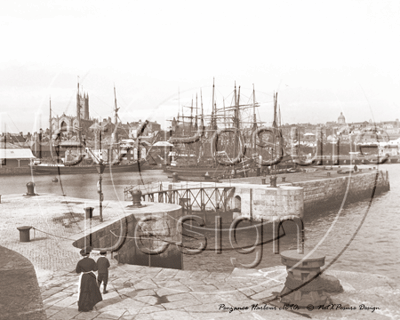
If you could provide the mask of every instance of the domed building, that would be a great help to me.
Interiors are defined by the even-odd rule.
[[[339,125],[343,125],[346,124],[345,118],[342,112],[341,112],[339,117],[338,118],[338,123]]]

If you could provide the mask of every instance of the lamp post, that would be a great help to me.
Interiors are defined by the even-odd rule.
[[[98,133],[99,135],[99,145],[100,143],[99,150],[99,161],[97,165],[96,164],[96,168],[99,174],[98,191],[99,195],[100,211],[100,222],[103,222],[102,211],[102,203],[103,199],[102,186],[102,175],[104,171],[106,166],[103,161],[101,153],[101,133],[107,131],[107,129],[106,125],[104,125],[100,124],[100,120],[99,119],[99,123],[94,123],[89,129],[94,131],[95,136],[96,138]],[[97,145],[96,143],[96,147],[97,149]]]
[[[99,195],[100,221],[101,222],[103,222],[102,211],[102,203],[103,199],[102,186],[102,175],[105,169],[105,166],[102,159],[101,158],[99,164],[97,164],[96,168],[99,174],[99,187],[98,191]]]

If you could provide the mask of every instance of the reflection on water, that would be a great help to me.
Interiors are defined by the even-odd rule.
[[[400,260],[400,228],[396,220],[399,213],[398,207],[400,195],[400,165],[381,165],[380,170],[388,170],[391,183],[391,191],[373,199],[369,199],[347,206],[343,210],[335,209],[317,212],[305,218],[305,246],[309,248],[317,248],[326,255],[326,266],[332,264],[329,268],[353,271],[382,274],[400,281],[400,276],[398,272],[398,264]],[[231,248],[227,233],[223,234],[221,255],[215,252],[215,230],[211,229],[206,233],[207,241],[207,249],[196,255],[184,255],[184,269],[219,271],[233,269],[231,258],[236,258],[238,263],[249,264],[254,260],[255,252],[248,254],[240,254]],[[98,174],[88,174],[86,175],[65,175],[60,177],[57,183],[52,182],[53,176],[33,176],[37,193],[52,193],[82,198],[98,199],[97,186]],[[167,176],[161,171],[151,170],[140,173],[118,173],[111,175],[107,172],[103,176],[103,189],[105,200],[114,200],[123,199],[123,188],[129,185],[146,183],[165,180]],[[32,180],[30,176],[1,176],[0,194],[26,194],[26,183]],[[272,252],[272,242],[264,244],[262,260],[257,269],[270,266],[281,265],[280,256]],[[286,234],[280,241],[280,250],[295,249],[297,244],[295,234]],[[238,234],[239,244],[252,244],[255,240],[254,231],[248,230]],[[272,237],[266,230],[265,235],[266,240]]]
[[[74,197],[90,199],[98,199],[97,186],[99,174],[83,174],[65,175],[60,176],[52,175],[16,176],[0,176],[1,181],[0,188],[0,194],[26,194],[26,183],[34,180],[36,193],[49,193]],[[123,190],[126,186],[133,185],[138,185],[151,182],[167,180],[167,176],[160,170],[147,170],[142,172],[122,173],[115,173],[105,172],[102,176],[102,188],[105,200],[123,200]],[[51,182],[56,176],[59,182]]]

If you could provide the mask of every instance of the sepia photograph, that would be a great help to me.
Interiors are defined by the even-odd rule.
[[[290,319],[400,319],[400,227],[396,220],[400,212],[400,2],[395,0],[281,1],[193,1],[17,0],[0,3],[0,320],[108,320],[221,319],[238,320]]]

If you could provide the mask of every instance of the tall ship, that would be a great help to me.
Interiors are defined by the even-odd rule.
[[[195,106],[193,100],[190,109],[190,116],[185,116],[182,109],[182,116],[172,120],[171,130],[172,134],[168,141],[174,147],[170,147],[169,158],[164,170],[172,177],[182,180],[216,180],[216,179],[260,174],[261,169],[278,171],[282,169],[275,166],[273,160],[279,153],[280,166],[292,166],[286,162],[284,147],[284,142],[278,127],[277,94],[274,94],[274,115],[272,129],[265,127],[263,122],[256,118],[256,110],[260,105],[256,102],[254,86],[250,103],[241,103],[240,87],[236,88],[235,83],[232,98],[232,103],[227,107],[223,101],[223,107],[218,108],[215,99],[215,83],[213,83],[212,92],[212,110],[210,115],[204,116],[202,96],[200,92],[200,113],[198,112],[199,106],[197,95]]]
[[[136,141],[120,141],[118,137],[118,111],[116,94],[116,90],[114,86],[114,123],[112,123],[111,118],[101,121],[97,119],[90,119],[89,114],[88,94],[80,94],[78,82],[77,95],[77,102],[76,117],[69,117],[64,114],[60,117],[52,118],[51,99],[50,101],[49,126],[50,130],[49,139],[47,143],[50,154],[48,157],[40,158],[32,163],[31,167],[34,173],[41,174],[74,174],[97,173],[101,165],[105,172],[136,172],[146,168],[146,162],[144,157],[140,157],[139,153],[144,148],[140,143],[138,138]],[[111,136],[104,133],[112,131]]]

